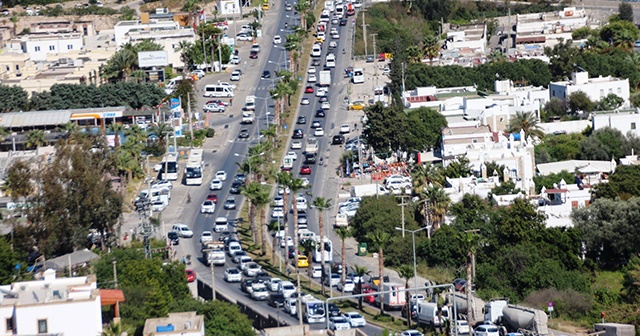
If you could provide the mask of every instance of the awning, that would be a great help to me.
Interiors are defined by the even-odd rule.
[[[28,127],[55,126],[58,125],[63,125],[69,122],[71,117],[72,111],[70,110],[62,110],[58,111],[38,111],[3,113],[0,117],[0,126],[7,128]]]
[[[125,300],[122,290],[114,289],[100,289],[101,305],[104,306],[110,306],[120,302],[124,302]]]

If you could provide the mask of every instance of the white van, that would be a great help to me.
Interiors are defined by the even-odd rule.
[[[168,95],[172,94],[176,87],[184,80],[183,76],[177,76],[168,81],[168,82],[165,86],[165,93]]]
[[[256,107],[255,101],[256,99],[256,97],[251,95],[252,96],[247,96],[245,100],[245,105],[244,110],[247,111],[254,111]]]
[[[302,242],[303,241],[311,239],[316,236],[314,232],[307,230],[299,230],[299,238]]]
[[[214,224],[214,232],[221,232],[228,231],[228,219],[225,217],[217,217]]]
[[[328,22],[330,21],[330,17],[331,13],[329,10],[325,9],[324,9],[321,14],[320,17],[319,22]]]
[[[322,53],[321,45],[317,44],[314,44],[312,48],[311,55],[313,57],[321,57]]]
[[[335,68],[336,65],[335,60],[335,55],[331,53],[326,56],[326,63],[325,67],[330,68]]]
[[[342,5],[335,7],[335,14],[338,18],[342,19],[344,16],[344,6]]]
[[[444,321],[448,319],[449,315],[448,313],[449,311],[447,306],[444,306],[440,309],[436,303],[423,301],[421,302],[417,302],[417,321],[419,325],[427,325],[433,328],[438,326],[444,325]]]
[[[193,233],[186,224],[174,224],[171,231],[177,232],[179,237],[184,238],[189,238],[193,237]]]
[[[225,85],[206,85],[204,90],[203,97],[229,98],[235,97],[234,96],[234,91],[232,87]]]
[[[325,3],[324,8],[330,11],[334,11],[335,10],[334,1],[325,1]]]

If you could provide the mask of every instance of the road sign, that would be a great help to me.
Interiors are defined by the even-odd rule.
[[[549,312],[553,312],[554,310],[553,302],[549,301],[548,304],[548,310]]]

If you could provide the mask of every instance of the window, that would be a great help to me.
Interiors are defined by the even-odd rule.
[[[52,45],[50,46],[49,47],[50,52],[51,51],[55,51],[55,47],[56,46]]]
[[[552,97],[555,97],[555,90],[552,90]]]
[[[16,71],[19,71],[20,69],[20,67],[17,63],[15,66]]]
[[[618,95],[622,94],[621,93],[621,87],[618,87],[617,90]]]
[[[67,45],[67,49],[70,50],[74,49],[73,48],[73,45],[69,44],[71,45]]]
[[[48,333],[47,319],[42,319],[37,321],[38,325],[38,332],[39,334]]]
[[[603,98],[604,96],[604,89],[600,89],[600,98]]]
[[[37,52],[39,52],[41,50],[40,46],[35,46],[34,50]]]
[[[609,88],[608,91],[609,94],[612,94],[613,93],[613,89],[611,88]]]
[[[13,331],[14,329],[14,327],[13,318],[7,318],[6,321],[6,331]]]
[[[636,129],[636,123],[634,122],[632,122],[630,126],[631,129],[634,130]]]

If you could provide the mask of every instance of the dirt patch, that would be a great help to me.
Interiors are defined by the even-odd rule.
[[[76,20],[91,21],[94,23],[96,32],[97,31],[112,29],[117,22],[117,16],[85,15],[87,16],[75,16],[71,15],[69,16],[48,17],[42,16],[22,16],[15,27],[17,27],[16,31],[19,32],[26,28],[30,28],[33,23],[55,22]],[[0,21],[4,25],[9,25],[12,23],[6,18],[7,23],[4,22],[5,20]]]

